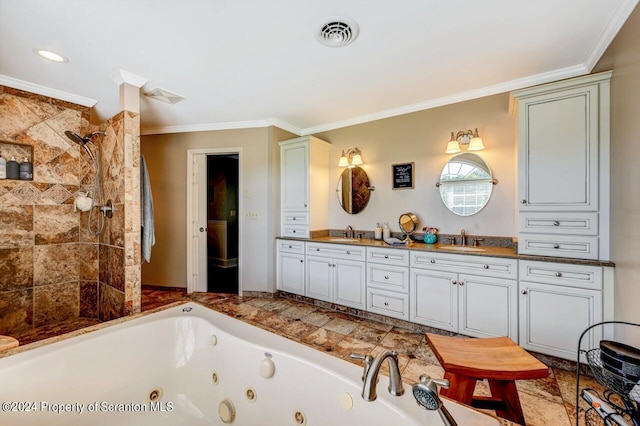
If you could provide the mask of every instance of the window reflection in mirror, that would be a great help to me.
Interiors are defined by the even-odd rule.
[[[362,211],[367,205],[370,199],[371,187],[369,179],[364,169],[357,167],[345,168],[340,176],[336,190],[339,202],[344,211],[350,214],[356,214]]]
[[[479,155],[472,153],[462,153],[452,158],[444,167],[441,173],[439,187],[442,200],[449,210],[460,216],[469,216],[478,213],[488,203],[493,187],[493,178],[490,168]]]

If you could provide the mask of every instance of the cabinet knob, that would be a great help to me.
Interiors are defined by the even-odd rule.
[[[291,249],[292,247],[292,245],[290,245],[287,247]]]
[[[435,263],[436,262],[433,258],[432,260],[431,258],[430,263]]]
[[[307,204],[304,204],[304,207],[307,207]]]
[[[386,280],[390,279],[389,278],[389,276],[385,275],[384,278]]]
[[[292,233],[296,233],[296,230],[292,230]]]
[[[555,249],[559,249],[560,247],[560,245],[558,244],[553,244],[553,248]]]
[[[460,286],[464,286],[464,282],[462,281],[460,281],[459,284]]]
[[[387,255],[385,255],[384,258],[387,259],[390,257]]]
[[[523,290],[522,289],[521,294],[526,295],[528,294],[528,291],[527,290]]]
[[[317,249],[315,250],[319,252],[321,250],[319,248],[315,248]]]
[[[347,251],[346,254],[350,254],[350,251]]]
[[[560,222],[558,221],[553,221],[553,226],[559,226],[560,224]]]
[[[200,232],[206,232],[207,230],[207,228],[201,227],[199,229]]]
[[[487,264],[484,264],[483,267],[484,269],[488,269],[491,267]]]
[[[296,217],[293,217],[292,220],[295,221],[296,219]]]
[[[521,204],[526,204],[527,202],[527,200],[526,199],[522,199],[521,202]]]
[[[458,283],[456,280],[452,280],[452,284],[455,285],[459,284]]]
[[[557,277],[562,277],[562,273],[560,272],[556,272],[555,275]]]
[[[388,306],[390,304],[388,302],[384,302],[384,306]]]
[[[299,262],[304,263],[304,260],[302,259],[299,260],[301,261]]]

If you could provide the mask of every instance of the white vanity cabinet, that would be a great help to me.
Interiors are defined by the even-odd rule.
[[[367,247],[367,287],[366,310],[372,312],[409,321],[409,250],[403,249]]]
[[[365,280],[366,274],[365,253],[367,249],[363,246],[317,243],[305,243],[306,296],[350,307],[361,309],[365,309]]]
[[[603,267],[520,260],[519,302],[520,322],[520,346],[526,349],[575,361],[577,354],[577,346],[580,335],[588,327],[603,320]],[[583,338],[583,350],[597,347],[602,337],[602,328],[595,327]]]
[[[288,237],[309,238],[312,230],[328,229],[329,165],[329,150],[330,144],[312,136],[298,138],[280,142],[281,162],[281,236]]]
[[[410,262],[410,321],[471,336],[482,337],[490,337],[507,336],[516,341],[518,340],[517,273],[517,260],[511,259],[411,251]]]
[[[305,295],[305,264],[304,247],[305,243],[301,241],[287,240],[276,239],[277,249],[277,288],[280,290],[300,295]]]
[[[524,254],[574,258],[609,260],[609,85],[611,71],[534,87],[513,92],[511,99],[512,111],[517,112],[518,122],[518,184],[519,214],[518,252]]]

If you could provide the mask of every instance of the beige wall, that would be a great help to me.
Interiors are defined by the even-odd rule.
[[[638,127],[638,120],[640,116],[640,21],[640,9],[636,8],[597,65],[594,71],[614,70],[611,85],[611,187],[612,259],[616,264],[615,273],[615,318],[621,320],[640,323],[640,283],[638,279],[640,272],[640,158]]]
[[[342,150],[357,147],[362,151],[363,165],[375,190],[366,209],[357,215],[344,213],[332,191],[329,206],[329,224],[331,228],[342,229],[349,225],[357,229],[373,230],[377,222],[388,222],[393,231],[399,231],[398,218],[404,212],[414,212],[423,225],[437,228],[444,233],[459,233],[463,227],[469,234],[482,235],[505,236],[515,236],[515,154],[515,118],[508,113],[508,93],[492,96],[317,134],[318,137],[332,143],[330,154],[330,188],[336,188],[342,169],[336,166]],[[438,189],[435,185],[445,164],[453,155],[444,153],[451,132],[477,128],[487,148],[477,153],[488,163],[499,183],[495,187],[489,203],[480,213],[469,217],[459,217],[450,212],[442,203]],[[392,190],[391,164],[415,162],[415,189]]]
[[[240,163],[242,187],[240,213],[243,230],[240,255],[242,284],[243,291],[275,291],[274,252],[279,220],[279,161],[278,140],[295,137],[287,132],[271,128],[250,129],[142,136],[141,152],[145,157],[150,176],[154,206],[156,243],[152,250],[151,264],[144,263],[142,269],[142,284],[181,287],[186,287],[186,212],[186,198],[187,150],[207,148],[242,148]],[[258,212],[258,220],[244,220],[243,214],[249,211]]]

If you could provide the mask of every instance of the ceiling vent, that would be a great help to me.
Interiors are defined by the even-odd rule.
[[[153,99],[171,104],[175,104],[187,98],[176,94],[164,89],[156,88],[149,92],[144,93],[144,95],[152,99]]]
[[[316,39],[322,44],[329,47],[341,47],[346,46],[353,42],[358,37],[359,31],[359,26],[355,21],[349,18],[341,17],[330,17],[318,26],[318,30],[316,32]]]

